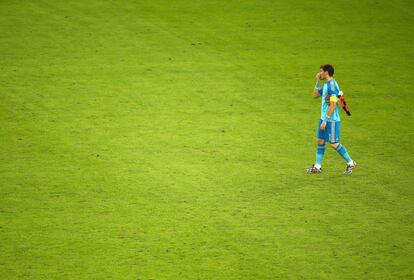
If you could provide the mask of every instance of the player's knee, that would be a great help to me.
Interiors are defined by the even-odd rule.
[[[335,149],[338,147],[339,143],[330,143],[330,146]]]
[[[318,145],[321,145],[325,144],[325,141],[321,139],[318,139],[317,142]]]

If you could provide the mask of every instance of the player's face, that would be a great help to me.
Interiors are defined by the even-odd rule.
[[[328,76],[328,71],[323,71],[323,69],[320,69],[319,75],[320,73],[320,78],[321,80],[325,80],[329,75]]]
[[[319,76],[321,80],[325,79],[324,73],[323,69],[320,69],[319,74]]]

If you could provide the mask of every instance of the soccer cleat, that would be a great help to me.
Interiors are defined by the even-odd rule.
[[[322,172],[322,168],[316,168],[315,165],[312,165],[312,167],[306,169],[305,171],[308,173],[320,173]]]
[[[346,169],[344,173],[346,175],[348,175],[352,173],[353,171],[353,169],[355,169],[357,165],[355,161],[353,161],[353,164],[347,164]]]

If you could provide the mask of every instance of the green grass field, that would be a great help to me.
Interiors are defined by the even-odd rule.
[[[2,1],[0,8],[0,279],[414,279],[414,190],[413,145],[414,5],[412,1],[280,1],[183,1]],[[349,118],[342,112],[342,142],[360,166],[351,176],[344,176],[345,163],[335,151],[328,149],[324,161],[324,174],[306,175],[303,170],[314,162],[316,125],[319,117],[320,101],[311,97],[316,72],[322,63],[332,63],[353,115]]]

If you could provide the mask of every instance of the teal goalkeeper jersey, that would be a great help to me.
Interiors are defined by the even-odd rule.
[[[327,113],[329,109],[331,100],[334,100],[339,101],[339,90],[340,92],[339,86],[335,79],[333,79],[323,85],[322,89],[318,90],[321,95],[321,120],[325,120]],[[337,105],[331,116],[330,121],[340,121],[340,117],[339,113],[338,104]]]

